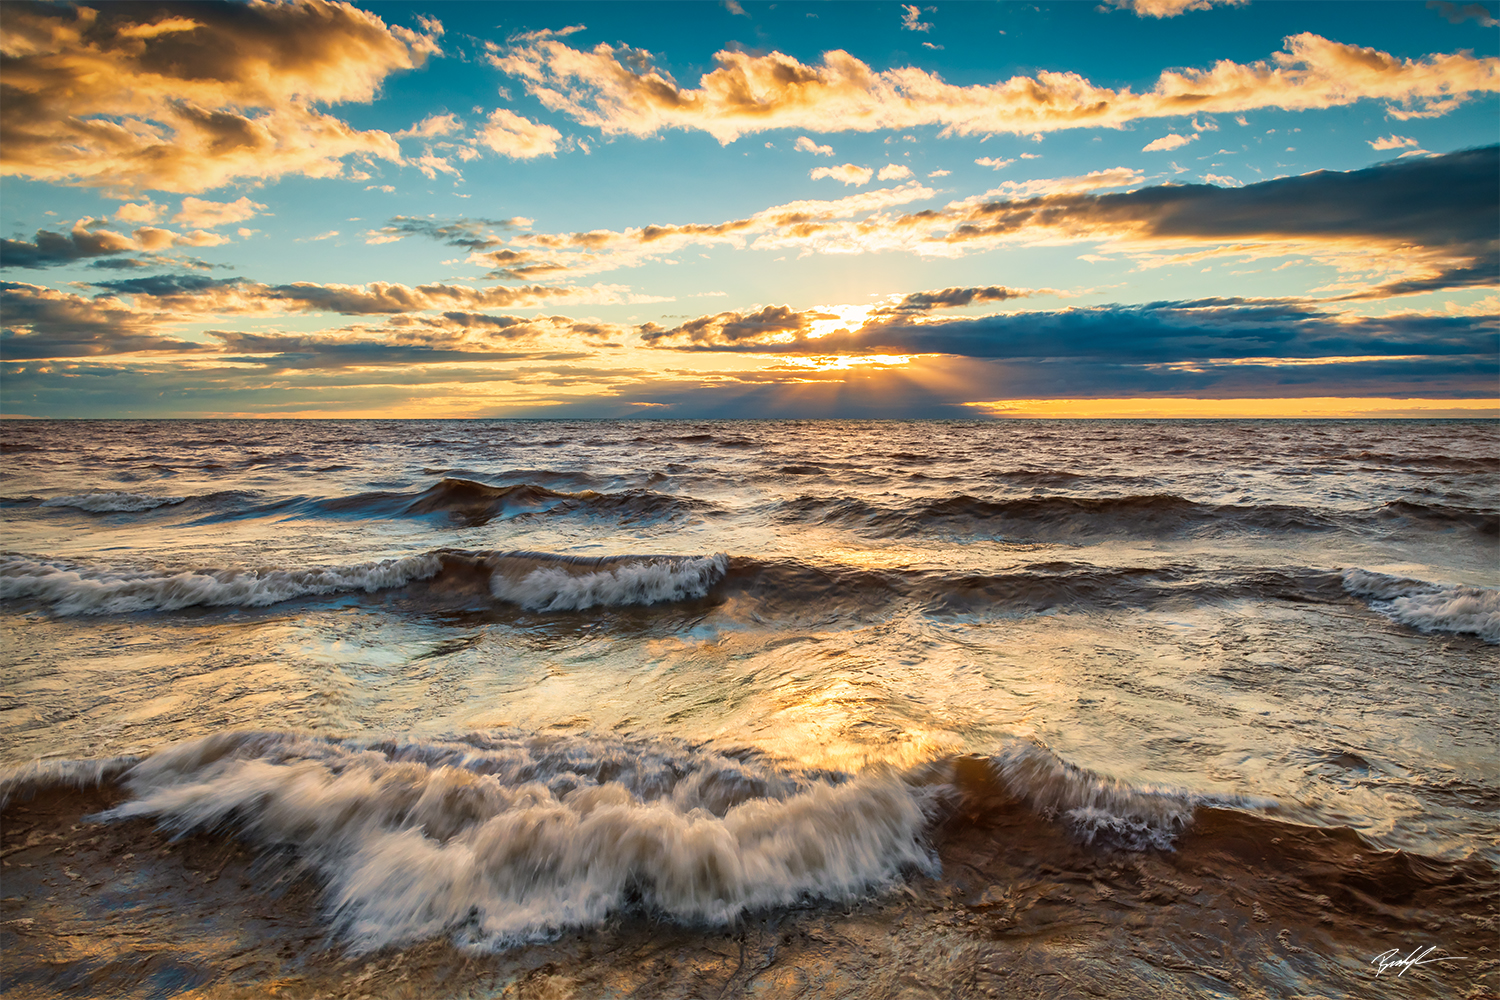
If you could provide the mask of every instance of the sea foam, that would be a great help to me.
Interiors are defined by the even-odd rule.
[[[1370,599],[1372,607],[1397,621],[1426,632],[1436,631],[1473,634],[1492,644],[1500,644],[1500,590],[1449,584],[1439,584],[1352,568],[1343,572],[1344,587],[1349,593]]]
[[[99,614],[156,610],[174,610],[195,606],[264,606],[299,597],[351,591],[374,591],[399,586],[435,575],[443,566],[438,555],[426,554],[344,566],[309,567],[304,569],[194,570],[175,573],[104,568],[15,556],[0,558],[0,599],[31,599],[50,604],[58,615]]]
[[[610,559],[568,560],[552,557],[548,562],[539,564],[539,558],[520,554],[497,557],[490,589],[496,598],[535,611],[573,611],[599,606],[609,607],[652,604],[703,598],[724,575],[730,563],[727,555],[722,553],[701,557],[622,557]]]
[[[935,862],[922,842],[928,792],[881,768],[853,777],[795,774],[770,765],[661,741],[638,743],[604,737],[469,737],[467,742],[359,745],[290,734],[229,732],[160,752],[138,764],[124,782],[134,798],[98,817],[109,821],[149,816],[174,832],[226,828],[264,848],[290,848],[325,880],[334,925],[356,952],[446,934],[461,944],[488,948],[547,938],[564,928],[595,925],[621,907],[640,905],[675,920],[723,925],[748,910],[812,899],[850,900],[913,867],[935,873]]]

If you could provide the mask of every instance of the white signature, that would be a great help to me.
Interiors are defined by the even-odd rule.
[[[1400,949],[1394,948],[1375,956],[1371,960],[1371,964],[1377,966],[1376,977],[1394,967],[1398,969],[1397,976],[1403,975],[1408,969],[1424,965],[1448,961],[1463,960],[1462,956],[1427,957],[1438,950],[1437,946],[1429,946],[1425,949],[1419,948],[1412,949],[1411,954],[1403,957],[1400,953]]]

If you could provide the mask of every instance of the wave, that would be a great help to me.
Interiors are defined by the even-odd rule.
[[[641,490],[628,490],[616,493],[558,491],[532,482],[498,487],[467,479],[446,478],[418,494],[376,492],[317,502],[317,510],[339,513],[419,515],[440,514],[467,526],[479,526],[504,515],[553,512],[605,515],[633,522],[665,520],[712,508],[707,502]]]
[[[562,558],[545,554],[516,553],[494,557],[490,588],[496,598],[533,611],[577,611],[599,606],[647,605],[704,598],[725,575],[730,558],[722,553],[704,557],[644,557]]]
[[[290,849],[322,879],[334,926],[357,952],[446,934],[465,944],[492,947],[547,938],[565,928],[596,925],[616,911],[635,906],[686,923],[726,924],[749,910],[791,905],[807,899],[848,900],[890,882],[907,869],[936,870],[924,841],[926,795],[892,771],[877,769],[855,777],[791,771],[746,754],[735,756],[666,741],[633,741],[607,737],[492,734],[452,742],[362,744],[280,733],[227,733],[162,751],[135,765],[122,779],[132,798],[96,817],[110,822],[148,816],[172,832],[229,831],[262,849]]]
[[[759,618],[796,617],[812,614],[835,619],[861,609],[876,609],[895,602],[913,602],[931,616],[1005,614],[1190,604],[1239,599],[1332,602],[1343,598],[1338,574],[1297,566],[1246,573],[1217,573],[1189,563],[1148,566],[1102,567],[1080,562],[1054,561],[1025,564],[1003,572],[956,574],[938,571],[882,570],[813,564],[794,560],[758,560],[736,557],[713,596],[726,600],[747,597]]]
[[[1070,764],[1040,744],[1017,740],[988,755],[971,755],[939,761],[913,772],[924,781],[941,781],[954,797],[954,811],[971,820],[984,821],[989,813],[1022,807],[1044,820],[1061,823],[1081,844],[1135,851],[1172,850],[1179,836],[1191,826],[1198,810],[1204,807],[1243,810],[1274,810],[1278,805],[1272,800],[1246,796],[1201,794],[1164,786],[1134,785]]]
[[[475,552],[436,550],[423,554],[348,565],[301,568],[155,570],[103,567],[17,555],[0,556],[0,600],[30,600],[50,605],[53,614],[66,615],[178,610],[198,606],[261,607],[310,596],[372,592],[425,584],[421,597],[437,604],[466,599],[476,593],[532,611],[555,612],[685,601],[703,598],[724,576],[731,560],[724,553],[703,557],[669,555],[578,557],[529,552]]]
[[[1493,884],[1494,870],[1474,856],[1452,861],[1381,848],[1346,826],[1313,826],[1286,819],[1272,800],[1127,783],[1071,764],[1040,744],[1014,739],[990,752],[937,759],[905,771],[878,765],[853,773],[802,768],[752,749],[695,745],[673,738],[503,730],[432,740],[335,739],[288,732],[223,732],[137,758],[47,762],[0,775],[0,803],[28,801],[29,817],[47,816],[73,833],[46,839],[107,841],[98,878],[119,878],[119,860],[158,842],[142,820],[173,836],[234,837],[255,851],[263,875],[280,865],[313,875],[324,901],[326,925],[355,953],[442,936],[469,948],[490,949],[551,938],[568,929],[599,926],[614,915],[720,928],[757,911],[826,902],[846,906],[884,892],[915,874],[942,880],[944,857],[953,859],[950,887],[963,897],[975,857],[993,857],[1013,879],[1018,865],[1038,874],[1138,867],[1130,853],[1171,852],[1177,869],[1232,878],[1249,866],[1299,900],[1326,892],[1351,912],[1386,912],[1390,901],[1435,887]]]
[[[1135,495],[1100,499],[1065,495],[987,500],[964,494],[933,500],[916,500],[895,508],[847,497],[829,498],[806,496],[779,504],[776,514],[782,521],[844,524],[886,534],[917,533],[932,527],[953,527],[1062,540],[1118,533],[1157,535],[1193,533],[1209,529],[1248,531],[1318,531],[1337,527],[1330,517],[1309,509],[1286,505],[1258,505],[1204,504],[1171,494]]]
[[[905,772],[875,766],[855,774],[796,768],[750,750],[720,750],[667,739],[502,731],[434,741],[354,741],[278,732],[225,732],[162,750],[142,759],[50,763],[0,776],[0,793],[6,800],[34,796],[46,788],[114,784],[129,796],[92,818],[114,824],[145,817],[172,834],[229,833],[270,854],[288,852],[320,878],[333,927],[356,952],[445,935],[464,945],[494,947],[549,938],[564,929],[597,925],[614,912],[636,909],[681,923],[724,925],[751,911],[821,900],[848,903],[914,873],[941,875],[931,843],[945,823],[1020,809],[1034,825],[1061,827],[1080,845],[1107,850],[1169,850],[1200,808],[1263,809],[1274,803],[1130,785],[1069,765],[1041,746],[1019,741],[989,756],[948,757]]]
[[[0,599],[29,599],[51,605],[53,613],[64,615],[176,610],[197,606],[261,607],[305,596],[358,591],[370,592],[399,586],[435,575],[443,567],[439,557],[429,554],[342,566],[311,567],[302,569],[192,570],[173,572],[93,567],[59,560],[36,560],[24,557],[0,557]]]
[[[1456,456],[1440,454],[1408,455],[1364,451],[1337,456],[1339,460],[1369,462],[1402,467],[1417,466],[1424,470],[1436,468],[1462,472],[1486,473],[1500,471],[1500,456]]]
[[[204,512],[196,525],[272,515],[390,517],[441,515],[463,526],[480,526],[500,517],[542,514],[598,516],[616,518],[628,523],[658,522],[716,509],[709,502],[639,489],[610,493],[587,490],[571,492],[529,482],[495,486],[467,479],[447,478],[421,492],[375,491],[339,497],[269,496],[253,491],[229,490],[190,496],[158,496],[121,492],[98,492],[41,500],[35,497],[0,497],[0,503],[17,506],[70,507],[92,512],[143,512],[170,505]],[[584,475],[538,473],[536,477],[557,483],[582,482],[592,478]]]
[[[1062,561],[1031,563],[993,574],[958,574],[921,570],[880,570],[788,560],[762,560],[725,554],[577,556],[541,552],[438,549],[417,555],[352,565],[303,568],[148,570],[95,566],[23,555],[0,556],[0,599],[39,601],[60,615],[176,610],[196,606],[264,606],[303,597],[402,590],[401,599],[432,607],[483,607],[497,602],[532,612],[551,613],[707,601],[726,606],[725,615],[747,622],[817,619],[845,623],[904,602],[932,616],[1033,614],[1051,611],[1176,606],[1240,599],[1329,603],[1343,599],[1343,579],[1337,573],[1294,567],[1239,573],[1213,572],[1189,563],[1114,568]]]
[[[1500,590],[1447,584],[1438,584],[1354,568],[1342,573],[1344,587],[1350,594],[1371,599],[1371,607],[1395,620],[1424,632],[1444,632],[1476,635],[1487,643],[1500,644]]]
[[[1433,527],[1445,529],[1466,528],[1484,536],[1500,536],[1500,514],[1492,510],[1459,507],[1406,500],[1398,500],[1383,505],[1376,513],[1382,519],[1416,520]]]
[[[58,497],[42,500],[38,506],[52,508],[63,507],[74,508],[94,513],[117,512],[140,512],[164,506],[182,504],[186,498],[181,496],[161,496],[123,492],[100,491],[77,495]]]

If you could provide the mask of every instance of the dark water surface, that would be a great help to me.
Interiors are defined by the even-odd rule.
[[[9,996],[251,997],[1484,996],[1496,989],[1500,787],[1496,669],[1500,658],[1500,434],[1485,421],[554,422],[160,422],[10,422],[0,426],[0,795],[4,795],[0,990]]]

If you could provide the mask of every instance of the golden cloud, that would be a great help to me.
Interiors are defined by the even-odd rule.
[[[557,129],[547,125],[533,122],[506,109],[498,109],[490,115],[485,127],[478,132],[476,140],[498,153],[517,160],[555,154],[561,135]]]
[[[668,128],[700,129],[726,144],[748,133],[782,128],[818,132],[866,131],[936,125],[956,134],[1028,134],[1084,127],[1120,127],[1136,120],[1204,113],[1231,113],[1269,107],[1298,110],[1349,105],[1362,100],[1384,100],[1395,117],[1441,115],[1474,94],[1500,91],[1500,60],[1460,52],[1409,59],[1304,33],[1285,38],[1285,50],[1246,65],[1223,59],[1210,69],[1165,70],[1149,92],[1099,87],[1076,73],[1044,72],[987,85],[955,86],[915,66],[878,71],[840,49],[825,53],[820,64],[809,65],[778,51],[759,56],[733,50],[716,53],[718,68],[700,77],[697,88],[682,87],[646,51],[603,44],[585,52],[548,37],[488,55],[495,67],[517,78],[547,107],[609,134],[650,135]]]
[[[425,21],[425,34],[385,24],[380,18],[341,2],[299,0],[293,3],[254,2],[238,7],[169,2],[151,6],[11,7],[0,27],[0,49],[6,57],[0,80],[0,173],[101,188],[121,195],[152,189],[186,193],[206,191],[242,178],[267,179],[290,173],[326,177],[342,174],[344,157],[357,156],[402,160],[396,141],[384,131],[360,131],[313,105],[371,100],[389,73],[416,67],[437,51],[441,25]]]

